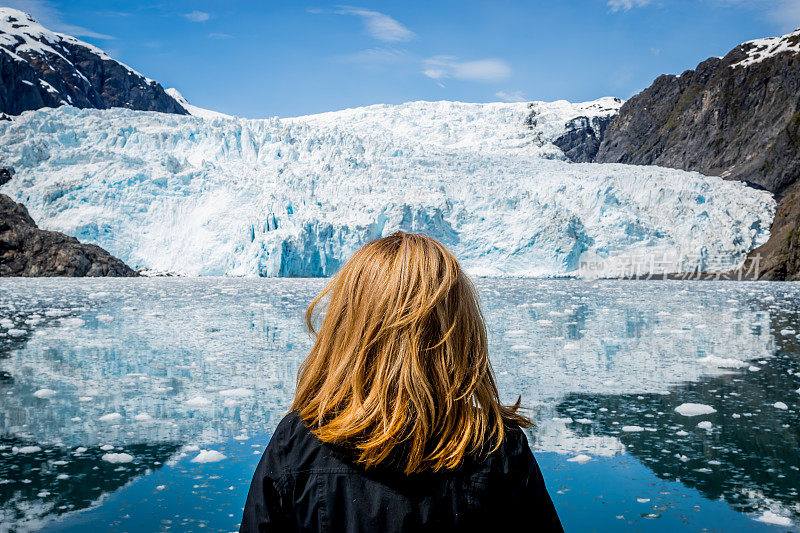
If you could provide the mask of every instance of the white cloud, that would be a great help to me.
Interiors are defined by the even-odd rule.
[[[495,96],[506,102],[522,102],[527,101],[522,91],[515,91],[511,92],[501,91],[495,92]]]
[[[783,0],[785,1],[771,2],[767,10],[767,19],[774,24],[782,31],[788,32],[800,27],[800,0]]]
[[[800,27],[800,0],[714,0],[714,2],[722,7],[732,7],[750,9],[772,24],[781,32],[789,32]]]
[[[193,22],[204,22],[210,19],[209,13],[197,10],[192,11],[192,12],[182,15],[187,19]]]
[[[228,39],[232,38],[232,35],[225,33],[215,32],[213,32],[208,35],[209,38],[214,39],[222,40],[224,39]]]
[[[334,13],[342,15],[351,15],[361,18],[364,28],[371,37],[384,42],[402,42],[409,41],[415,38],[416,34],[407,28],[395,19],[383,13],[363,8],[347,6],[340,6]],[[312,13],[323,13],[326,11],[320,10],[308,10]]]
[[[393,48],[370,48],[353,53],[335,57],[332,60],[343,63],[350,63],[364,65],[394,64],[408,61],[412,58],[405,51]]]
[[[651,0],[607,0],[607,4],[612,12],[627,11],[635,7],[639,7],[644,6],[650,4]]]
[[[48,1],[44,0],[9,0],[4,3],[4,5],[29,13],[36,20],[49,29],[75,36],[99,39],[114,39],[113,36],[102,34],[81,26],[70,24],[64,21],[62,13]]]
[[[498,81],[508,78],[511,73],[511,68],[503,59],[491,58],[469,61],[460,61],[454,56],[434,56],[423,61],[422,73],[427,77],[437,80],[450,78],[473,81]]]

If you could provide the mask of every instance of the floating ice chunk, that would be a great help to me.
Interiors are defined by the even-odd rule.
[[[566,460],[569,462],[574,462],[580,464],[584,464],[592,460],[592,457],[589,456],[585,454],[580,454],[576,456],[575,456]]]
[[[783,402],[778,401],[773,404],[773,407],[778,408],[776,409],[787,410],[788,408],[788,406]]]
[[[12,447],[12,453],[19,453],[23,454],[36,453],[41,451],[43,449],[39,446],[35,445],[30,445],[28,446],[16,447]]]
[[[41,399],[49,399],[56,395],[56,391],[47,388],[43,388],[38,390],[34,392],[34,396]]]
[[[122,419],[122,415],[116,412],[101,415],[98,420],[102,422],[113,423],[118,422]]]
[[[235,388],[233,389],[223,390],[218,393],[224,397],[233,397],[238,398],[251,396],[254,394],[253,390],[244,388]]]
[[[98,314],[96,317],[97,320],[103,322],[109,322],[114,320],[114,318],[112,315],[104,314]]]
[[[646,503],[650,502],[650,498],[637,498],[637,502],[640,503]]]
[[[681,436],[687,436],[690,434],[684,430],[678,430],[680,431],[676,432],[676,435]]]
[[[563,424],[568,424],[573,422],[573,419],[568,417],[563,418],[555,417],[551,419],[556,422],[565,423]]]
[[[197,456],[190,461],[196,463],[207,463],[218,462],[223,460],[228,457],[223,454],[214,450],[201,450]]]
[[[82,396],[77,399],[81,402],[89,402],[93,400],[94,398],[91,396]]]
[[[622,432],[640,432],[644,431],[644,428],[640,427],[641,426],[630,425],[626,425],[621,428]]]
[[[713,428],[713,424],[709,421],[702,421],[697,424],[697,427],[701,429],[707,430],[707,431],[712,429]]]
[[[166,487],[166,485],[158,485],[157,487],[156,485],[156,490],[161,491],[165,489]]]
[[[236,440],[242,441],[247,440],[250,438],[248,435],[244,434],[240,435],[239,435],[232,437]]]
[[[129,463],[133,461],[133,456],[127,453],[107,453],[102,456],[101,459],[107,462],[114,464],[120,464]]]
[[[59,322],[61,326],[71,328],[75,328],[83,326],[85,323],[85,321],[79,318],[74,317],[72,318],[62,318]]]
[[[716,409],[708,405],[695,403],[684,403],[674,409],[679,414],[689,417],[694,416],[711,414],[716,412]]]
[[[185,452],[192,452],[199,451],[200,449],[198,445],[186,445],[182,447],[182,451]]]
[[[756,366],[751,366],[747,369],[752,372],[756,372],[760,371],[760,368]]]
[[[586,425],[591,424],[594,422],[590,419],[584,418],[579,418],[581,419],[576,419],[576,422]]]
[[[757,521],[787,527],[792,525],[792,520],[787,517],[779,515],[769,510],[765,510],[763,514],[755,519]]]
[[[145,413],[140,413],[136,415],[135,414],[134,419],[137,421],[141,422],[145,422],[152,421],[153,419],[149,414]]]
[[[57,461],[53,461],[52,464],[58,466],[63,466],[68,464],[68,462],[63,460],[55,460]]]
[[[75,416],[77,417],[72,417],[70,420],[73,422],[80,422],[82,420],[81,417],[79,417]]]
[[[698,362],[709,366],[713,366],[721,368],[743,368],[749,366],[749,363],[738,359],[730,358],[723,358],[715,356],[708,356],[698,359]]]
[[[7,335],[14,337],[19,337],[24,336],[27,332],[28,331],[16,328],[12,328],[7,331]]]
[[[782,335],[786,336],[795,334],[796,332],[795,330],[790,328],[787,328],[780,331],[781,335]]]
[[[735,419],[741,418],[741,415],[737,413],[734,413],[730,416]]]
[[[200,396],[195,396],[185,402],[185,405],[192,407],[205,407],[211,405],[212,402],[208,399],[204,397]]]
[[[107,444],[100,446],[100,449],[104,451],[109,451],[114,449],[114,446],[112,445]]]
[[[78,454],[79,454],[83,453],[87,451],[87,448],[82,446],[78,447],[73,451]]]
[[[64,480],[69,478],[70,476],[67,474],[61,473],[63,474],[59,474],[56,478],[58,480]]]

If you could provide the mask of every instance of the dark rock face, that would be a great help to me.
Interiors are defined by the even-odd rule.
[[[698,171],[705,174],[744,181],[771,191],[780,201],[772,228],[770,241],[751,254],[762,254],[762,275],[768,279],[800,279],[800,249],[797,238],[800,209],[797,204],[800,165],[800,31],[779,38],[743,43],[721,58],[711,58],[678,76],[662,75],[651,86],[624,103],[617,118],[607,127],[595,161],[662,166]]]
[[[591,117],[581,116],[570,121],[566,126],[567,131],[552,143],[561,149],[569,160],[575,162],[591,162],[595,160],[607,127],[613,120],[615,116],[599,116]]]
[[[0,276],[67,276],[71,277],[90,276],[110,276],[114,277],[133,276],[138,275],[121,261],[96,245],[80,243],[77,239],[57,232],[42,230],[38,228],[25,207],[0,193]]]
[[[123,64],[112,59],[100,49],[69,36],[49,31],[24,12],[8,8],[0,8],[0,112],[15,115],[27,110],[68,105],[80,108],[100,108],[123,107],[131,109],[181,114],[187,114],[186,110],[163,90],[160,84],[141,75]]]

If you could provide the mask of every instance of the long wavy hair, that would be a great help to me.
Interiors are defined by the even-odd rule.
[[[369,243],[357,251],[306,309],[306,325],[316,340],[310,353],[301,366],[292,408],[322,442],[343,445],[354,451],[357,462],[368,468],[398,457],[406,474],[454,469],[466,458],[490,453],[499,447],[509,426],[530,427],[531,421],[519,413],[519,400],[512,407],[501,404],[488,354],[486,329],[473,285],[453,255],[438,240],[419,234],[398,232]]]

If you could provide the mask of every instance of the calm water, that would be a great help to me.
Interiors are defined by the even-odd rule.
[[[291,399],[297,369],[311,344],[300,319],[305,305],[322,286],[323,280],[211,279],[160,279],[120,280],[1,279],[0,288],[0,529],[66,531],[235,531],[253,468]],[[512,402],[519,394],[538,423],[529,436],[566,529],[576,531],[796,531],[800,522],[800,338],[800,284],[713,282],[600,282],[524,280],[482,280],[478,283],[490,333],[492,359],[503,398]],[[704,404],[717,412],[685,417],[674,409],[684,403]]]

